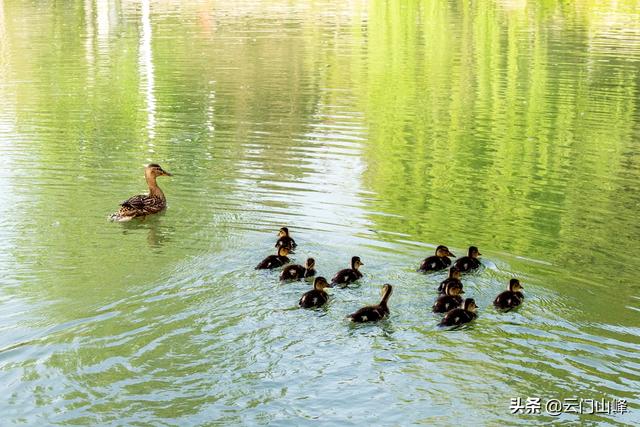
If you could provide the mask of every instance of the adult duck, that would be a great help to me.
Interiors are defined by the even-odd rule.
[[[157,184],[157,177],[162,176],[172,176],[172,174],[168,173],[158,164],[153,163],[145,166],[145,177],[149,190],[149,194],[137,195],[132,197],[121,203],[119,210],[115,213],[111,215],[111,220],[121,222],[128,221],[137,217],[143,217],[160,212],[166,207],[166,198],[163,192]]]

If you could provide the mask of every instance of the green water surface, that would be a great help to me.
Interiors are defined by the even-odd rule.
[[[571,425],[636,425],[640,424],[640,1],[296,1],[0,0],[0,425],[215,425],[256,424],[299,425],[318,420],[328,425],[524,425],[548,423]],[[299,245],[294,261],[315,257],[320,274],[330,277],[354,255],[362,257],[364,278],[353,289],[333,289],[329,306],[319,311],[299,310],[296,303],[309,283],[279,284],[276,274],[252,269],[273,248],[278,227],[288,225]],[[441,331],[430,308],[444,273],[424,277],[414,269],[440,243],[462,256],[472,243],[483,253],[484,270],[464,278],[465,292],[481,306],[475,324],[457,331]],[[106,220],[125,198],[144,191],[143,165],[157,161],[175,176],[158,180],[169,200],[166,213],[121,225]],[[629,412],[622,414],[510,414],[510,398],[627,400]],[[378,299],[382,283],[395,284],[390,318],[376,325],[352,326],[343,316]],[[526,290],[526,304],[519,310],[501,315],[490,304],[511,277],[519,277]]]

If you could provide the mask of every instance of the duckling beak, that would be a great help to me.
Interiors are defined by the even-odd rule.
[[[466,293],[463,291],[458,292],[461,294],[462,294]]]
[[[453,253],[449,251],[449,256],[454,257],[455,257],[457,256]]]

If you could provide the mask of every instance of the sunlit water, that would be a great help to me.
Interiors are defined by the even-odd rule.
[[[481,2],[93,1],[36,2],[0,0],[0,424],[63,425],[178,425],[255,423],[300,424],[316,419],[337,425],[394,424],[504,425],[554,422],[618,425],[640,423],[640,222],[640,2]],[[294,261],[315,256],[320,273],[329,277],[359,254],[365,276],[358,287],[332,290],[330,305],[319,311],[301,311],[296,304],[308,283],[278,284],[277,273],[253,270],[258,261],[272,252],[278,227],[288,224],[299,245]],[[430,309],[441,274],[423,276],[414,269],[440,243],[461,255],[473,243],[483,252],[484,270],[464,278],[466,294],[479,302],[479,319],[458,331],[441,331]],[[142,167],[153,160],[175,175],[159,181],[169,200],[167,212],[142,222],[110,223],[107,218],[125,198],[145,190]],[[510,414],[510,398],[627,399],[627,414]],[[352,326],[343,316],[379,299],[380,285],[394,283],[390,319],[374,325]],[[500,315],[490,304],[512,276],[521,278],[528,299],[520,310]]]

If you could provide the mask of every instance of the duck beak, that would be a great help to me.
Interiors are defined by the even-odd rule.
[[[460,291],[460,294],[464,294],[465,292],[464,291]]]
[[[163,170],[163,175],[166,176],[170,176],[170,177],[174,175],[168,172],[164,171]]]
[[[453,257],[457,256],[456,255],[449,251],[449,256]]]

